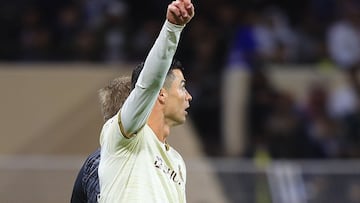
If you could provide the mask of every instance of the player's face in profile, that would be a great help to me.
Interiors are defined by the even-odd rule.
[[[192,99],[192,97],[190,94],[186,89],[185,84],[186,86],[185,81],[182,71],[178,69],[174,69],[172,73],[174,77],[170,87],[167,91],[168,96],[166,100],[166,104],[165,109],[166,117],[171,120],[174,124],[175,125],[181,124],[185,122],[188,112],[186,111],[188,107],[189,109],[190,104],[189,104]]]

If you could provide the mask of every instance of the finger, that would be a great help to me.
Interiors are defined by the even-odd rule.
[[[184,18],[188,17],[188,12],[185,7],[184,3],[178,0],[174,2],[174,4],[179,10],[181,14],[181,16],[185,17]]]
[[[177,0],[181,2],[182,2],[186,5],[191,4],[191,0]]]
[[[188,13],[189,16],[194,16],[194,7],[192,3],[189,3],[191,4],[187,6],[186,9]]]
[[[181,14],[181,13],[177,6],[176,7],[173,3],[169,5],[168,8],[171,13],[175,16],[177,17],[182,15]]]
[[[181,15],[180,11],[176,6],[172,4],[168,6],[168,13],[167,17],[170,22],[176,24],[184,24],[181,18],[180,19]]]
[[[183,3],[185,8],[188,9],[189,9],[193,6],[191,0],[177,0]]]
[[[190,16],[190,17],[194,16],[194,6],[191,2],[190,0],[176,0],[180,3],[182,4],[179,5],[179,9],[182,9],[182,7],[184,7],[186,11],[187,14],[184,14],[184,11],[182,10],[182,15],[186,18]],[[176,5],[178,5],[177,3]]]

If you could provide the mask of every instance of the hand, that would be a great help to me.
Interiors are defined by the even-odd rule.
[[[172,23],[175,24],[180,25],[184,25],[186,24],[193,18],[194,14],[194,7],[190,0],[177,0],[168,5],[167,14],[167,20]]]

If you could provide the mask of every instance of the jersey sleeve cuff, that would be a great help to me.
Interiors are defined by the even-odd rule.
[[[184,29],[185,25],[180,25],[174,24],[167,20],[165,21],[165,25],[167,28],[168,29],[175,32],[180,32]]]

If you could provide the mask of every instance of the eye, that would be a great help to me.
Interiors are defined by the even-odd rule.
[[[186,85],[184,83],[182,86],[182,90],[186,90]]]
[[[186,91],[186,84],[185,80],[182,80],[180,84],[181,86],[180,85],[181,90]]]

